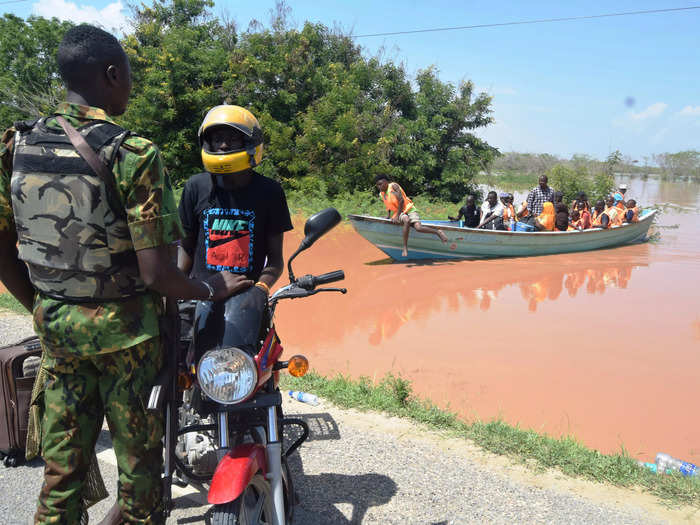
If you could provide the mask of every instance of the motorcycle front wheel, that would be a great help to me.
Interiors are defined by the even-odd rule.
[[[270,486],[262,474],[258,473],[253,477],[241,496],[229,503],[215,506],[213,508],[211,525],[270,525],[274,523],[274,506]]]

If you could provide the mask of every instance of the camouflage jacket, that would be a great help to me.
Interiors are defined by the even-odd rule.
[[[158,317],[161,307],[160,297],[153,292],[126,301],[72,304],[38,295],[34,306],[34,325],[48,352],[57,355],[93,355],[127,348],[158,335]],[[143,138],[132,135],[124,141],[112,168],[122,203],[126,211],[128,227],[135,251],[171,243],[182,237],[182,230],[170,181],[157,148],[153,143]],[[0,231],[16,228],[11,203],[11,185],[14,131],[11,127],[0,139]],[[54,113],[63,115],[75,128],[92,120],[112,121],[102,109],[63,102]],[[47,124],[50,128],[61,130],[55,119],[48,119]]]

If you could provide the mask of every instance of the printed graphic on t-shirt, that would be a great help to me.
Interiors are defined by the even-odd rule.
[[[213,208],[203,212],[204,218],[206,265],[208,269],[220,271],[224,270],[243,274],[253,270],[254,212],[248,210]]]

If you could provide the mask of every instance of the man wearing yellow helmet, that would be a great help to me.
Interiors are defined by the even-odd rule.
[[[283,233],[293,228],[283,189],[278,182],[257,173],[253,170],[262,160],[263,140],[262,131],[256,118],[245,108],[229,105],[213,107],[207,114],[198,132],[203,164],[206,171],[190,178],[184,187],[179,210],[186,237],[183,241],[178,263],[180,268],[194,276],[206,276],[223,270],[242,275],[254,280],[257,289],[266,293],[283,272]]]

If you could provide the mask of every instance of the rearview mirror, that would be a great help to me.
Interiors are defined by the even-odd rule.
[[[311,216],[307,221],[304,229],[305,237],[301,242],[299,247],[288,260],[288,271],[291,284],[295,279],[291,264],[293,259],[302,251],[310,247],[314,242],[338,224],[341,220],[341,215],[335,208],[329,207]]]
[[[341,221],[341,217],[339,213],[335,208],[329,207],[311,216],[306,222],[304,230],[305,236],[301,243],[300,249],[305,249],[309,247],[322,236],[334,227]]]

